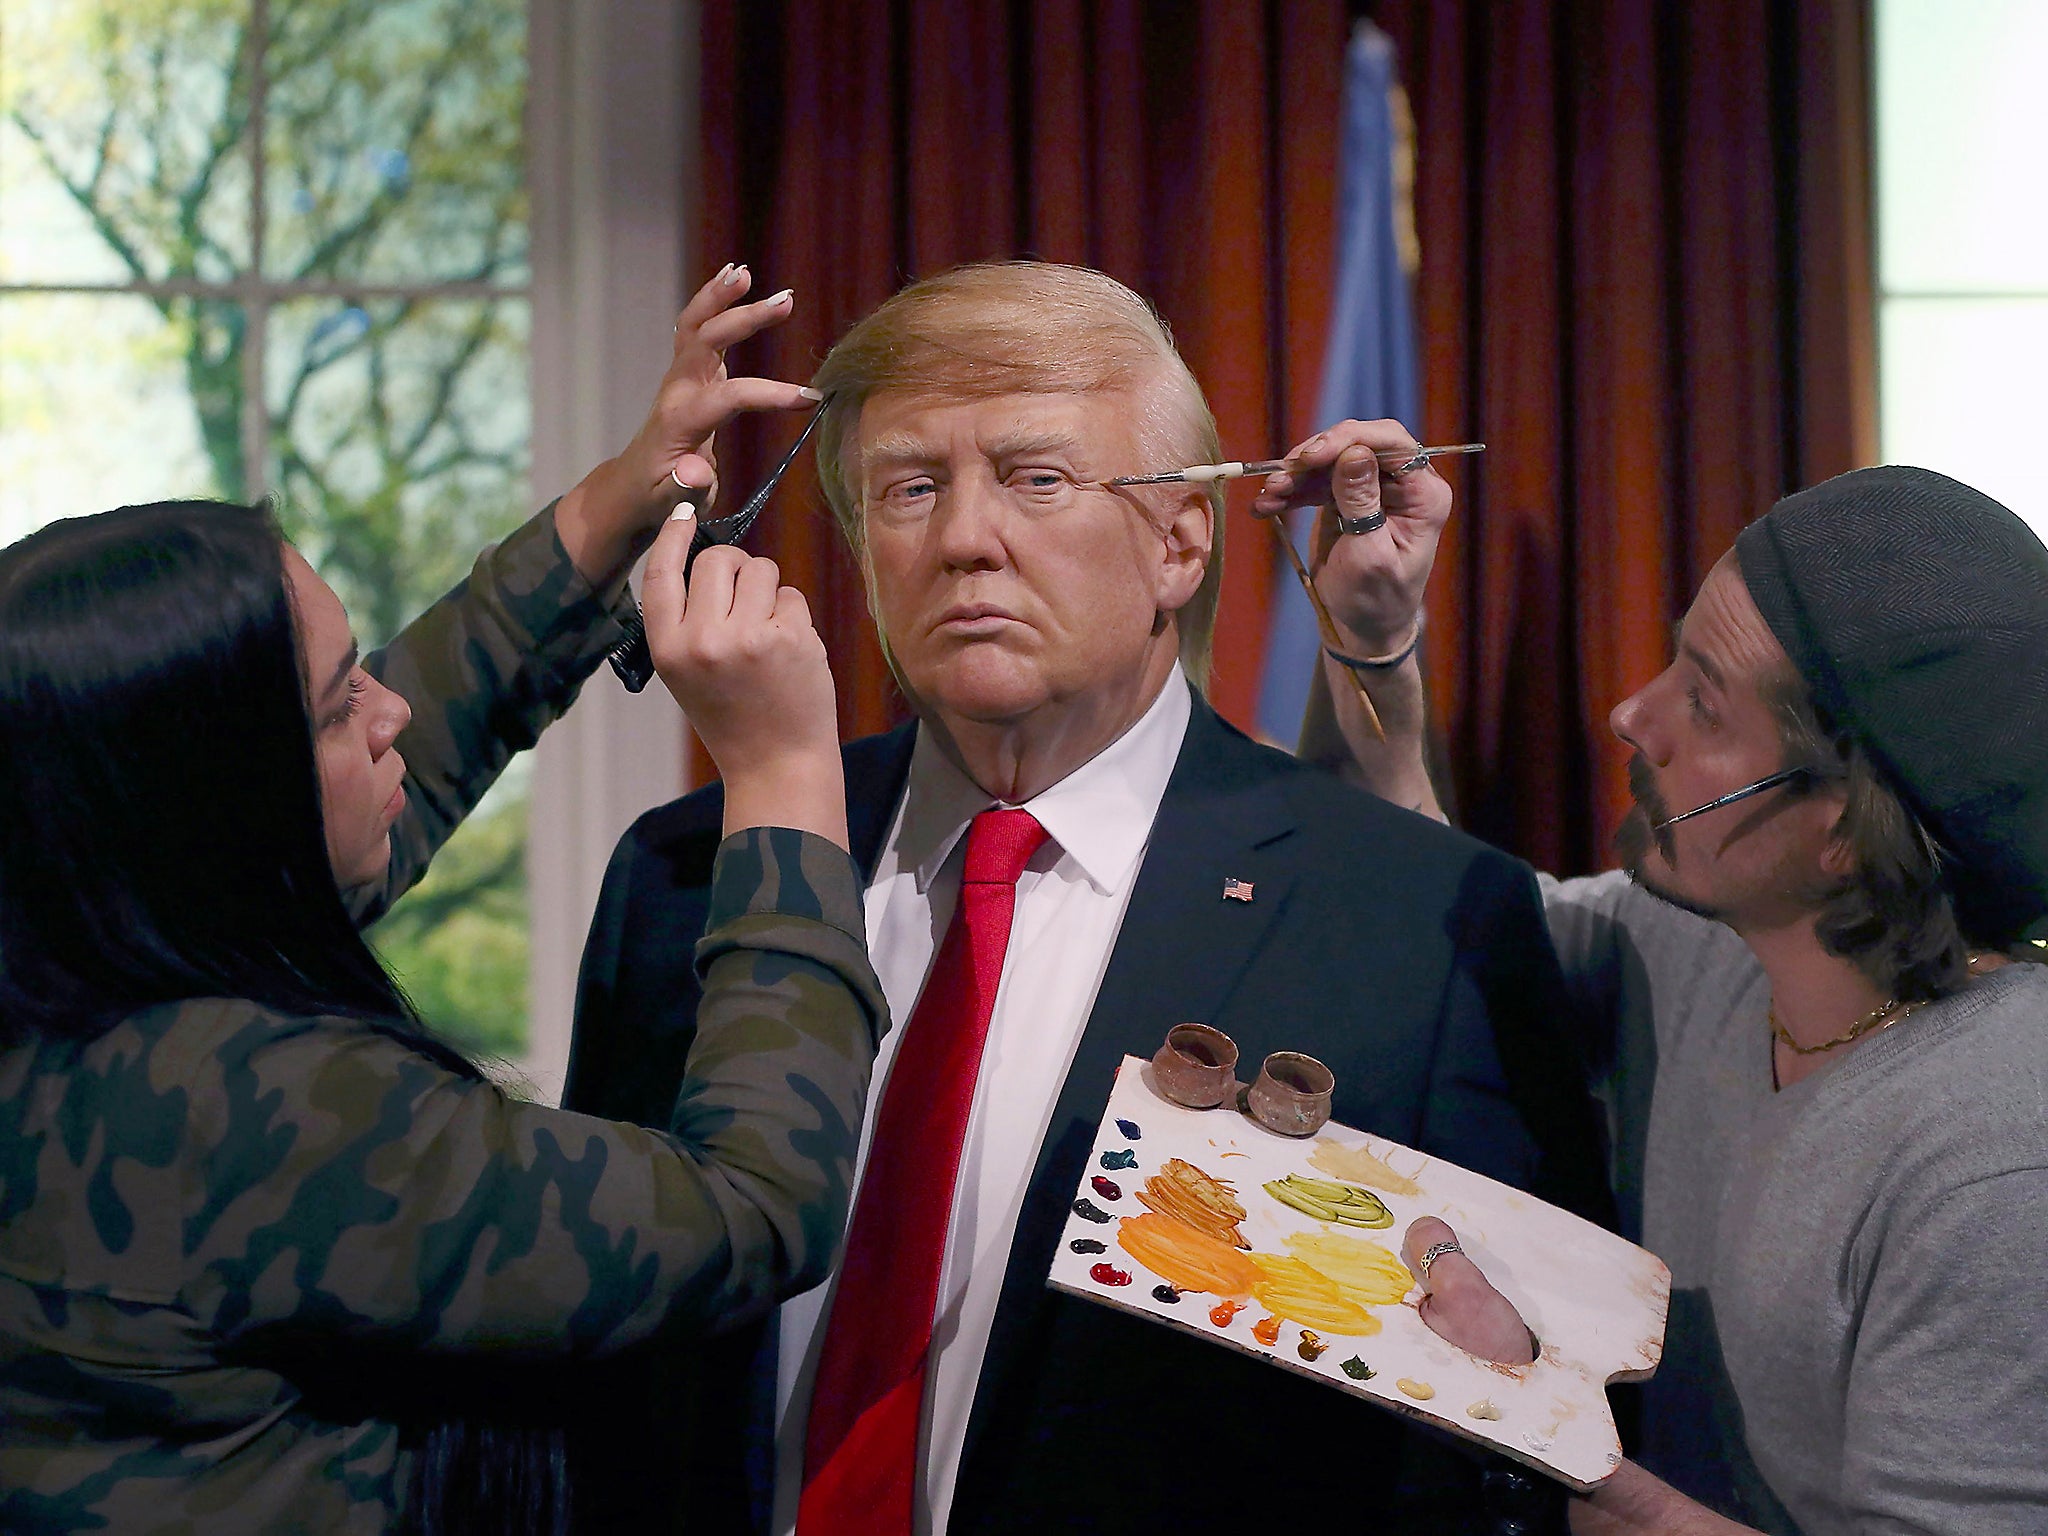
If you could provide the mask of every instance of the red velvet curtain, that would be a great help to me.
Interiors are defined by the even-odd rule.
[[[1396,41],[1417,121],[1425,441],[1486,440],[1489,451],[1450,470],[1460,498],[1431,598],[1430,675],[1464,823],[1491,840],[1560,873],[1603,867],[1628,794],[1606,711],[1665,664],[1672,624],[1740,528],[1785,491],[1874,459],[1875,415],[1866,128],[1867,14],[1856,0],[1718,0],[1706,6],[1644,0],[1385,0],[1374,12]]]
[[[1227,451],[1251,456],[1312,430],[1333,256],[1341,57],[1351,13],[1365,8],[1395,37],[1417,127],[1425,441],[1483,440],[1489,451],[1450,470],[1460,501],[1432,597],[1431,680],[1464,821],[1490,839],[1562,873],[1601,865],[1626,795],[1605,711],[1664,663],[1671,622],[1739,528],[1784,491],[1875,457],[1865,95],[1868,22],[1862,0],[1717,0],[1709,6],[1626,0],[933,0],[704,0],[702,268],[748,260],[761,288],[796,287],[796,318],[733,365],[801,379],[845,326],[907,280],[962,260],[1028,254],[1101,266],[1158,303],[1217,411]],[[849,735],[901,718],[852,570],[806,469],[792,477],[756,539],[812,597],[833,656]],[[1228,717],[1250,723],[1272,575],[1271,547],[1234,498],[1214,697]],[[795,426],[742,422],[721,441],[722,472],[735,491],[752,486]]]
[[[759,292],[796,288],[795,317],[769,340],[733,354],[732,367],[801,380],[845,327],[907,281],[964,261],[1027,255],[1096,266],[1123,280],[1159,306],[1216,412],[1227,451],[1249,457],[1284,448],[1312,429],[1332,248],[1341,54],[1349,18],[1342,0],[704,0],[702,37],[702,277],[729,259],[750,262]],[[754,539],[812,599],[833,659],[847,735],[877,730],[904,717],[866,616],[862,588],[806,465],[790,477]],[[1212,697],[1231,719],[1252,720],[1270,588],[1272,550],[1263,530],[1241,514],[1246,491],[1233,500]],[[791,421],[741,422],[720,438],[721,477],[744,495],[797,430]]]

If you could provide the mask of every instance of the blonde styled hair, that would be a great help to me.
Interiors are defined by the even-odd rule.
[[[822,490],[864,574],[869,571],[858,487],[846,456],[866,401],[885,390],[945,399],[980,399],[1015,393],[1098,394],[1131,392],[1139,402],[1139,439],[1150,469],[1213,462],[1222,457],[1218,428],[1196,381],[1177,351],[1166,324],[1143,298],[1111,277],[1091,269],[1035,260],[963,265],[907,286],[853,326],[832,349],[811,382],[830,398],[819,425],[817,460]],[[1211,483],[1212,543],[1202,583],[1176,616],[1180,660],[1192,684],[1205,688],[1223,567],[1223,493],[1220,483]]]

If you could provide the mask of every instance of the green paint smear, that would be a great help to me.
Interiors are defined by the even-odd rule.
[[[1359,1358],[1355,1356],[1342,1362],[1341,1369],[1345,1374],[1355,1380],[1364,1381],[1371,1379],[1376,1373]]]

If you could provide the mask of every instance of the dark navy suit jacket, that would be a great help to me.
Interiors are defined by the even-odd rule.
[[[1281,1504],[1356,1521],[1397,1484],[1432,1536],[1472,1528],[1473,1461],[1378,1409],[1227,1350],[1048,1290],[1044,1280],[1121,1057],[1152,1054],[1172,1023],[1202,1020],[1232,1034],[1252,1069],[1271,1050],[1306,1050],[1335,1071],[1334,1117],[1604,1219],[1604,1161],[1564,1015],[1567,1005],[1533,877],[1524,865],[1458,832],[1389,805],[1240,735],[1198,698],[1097,998],[1032,1171],[971,1419],[951,1520],[953,1533],[1098,1529],[1123,1535],[1264,1527]],[[773,1328],[756,1325],[719,1341],[680,1341],[654,1365],[617,1367],[580,1410],[572,1468],[586,1528],[748,1531],[764,1527],[772,1464]],[[626,833],[609,868],[584,962],[567,1100],[571,1108],[662,1126],[683,1072],[699,994],[689,957],[702,925],[723,807],[716,785],[647,814]],[[909,770],[910,727],[845,749],[852,848],[871,873]],[[1252,902],[1223,899],[1226,877],[1252,884]]]

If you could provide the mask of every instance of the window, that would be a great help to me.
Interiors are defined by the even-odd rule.
[[[366,646],[378,643],[460,577],[480,543],[512,527],[530,511],[528,219],[526,178],[527,8],[522,0],[0,0],[0,543],[56,517],[171,496],[274,497],[289,534],[343,597]],[[471,1050],[514,1057],[527,1049],[526,774],[502,782],[414,891],[370,935],[430,1021]]]
[[[2048,464],[2036,437],[2048,396],[2040,381],[2040,360],[2048,354],[2048,201],[2040,197],[2042,146],[2048,144],[2048,96],[2039,77],[2048,52],[2048,7],[2035,0],[1878,0],[1876,77],[1880,418],[1882,456],[1943,470],[1998,497],[2048,536]]]

